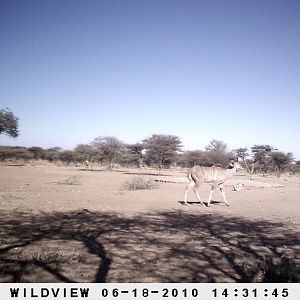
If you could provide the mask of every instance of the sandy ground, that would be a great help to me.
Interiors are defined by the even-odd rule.
[[[300,226],[300,179],[296,177],[269,178],[257,177],[250,183],[244,176],[236,176],[225,186],[226,194],[231,206],[227,207],[223,202],[221,193],[216,190],[211,207],[199,206],[194,193],[189,195],[189,206],[182,205],[185,183],[160,182],[157,189],[129,191],[124,188],[124,182],[140,176],[147,179],[163,178],[185,179],[186,173],[177,171],[159,171],[152,169],[122,169],[111,171],[100,169],[90,170],[78,167],[60,167],[52,165],[29,166],[1,164],[0,172],[0,282],[20,281],[25,282],[233,282],[276,281],[276,275],[283,282],[287,277],[298,282],[299,274],[300,242],[299,238]],[[209,194],[210,186],[204,184],[200,194],[205,202]],[[234,183],[243,183],[245,188],[240,192],[231,191]]]

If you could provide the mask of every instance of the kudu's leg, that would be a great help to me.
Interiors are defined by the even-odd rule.
[[[208,208],[210,206],[210,202],[212,198],[212,197],[215,187],[214,183],[211,187],[211,189],[209,197],[207,203]]]
[[[199,185],[198,183],[197,183],[194,188],[194,192],[196,196],[200,203],[200,205],[204,205],[203,204],[202,200],[198,191]]]
[[[190,182],[186,188],[185,187],[185,191],[184,204],[187,205],[187,196],[189,191],[195,188],[195,183],[194,181],[190,181]]]
[[[226,198],[225,191],[223,188],[223,184],[219,184],[219,187],[223,197],[226,205],[229,206],[230,206],[230,205],[227,200]]]
[[[202,200],[198,192],[197,187],[194,181],[191,181],[186,188],[186,190],[184,200],[184,204],[187,205],[187,196],[189,191],[192,190],[193,190],[195,194],[201,205],[203,204]]]

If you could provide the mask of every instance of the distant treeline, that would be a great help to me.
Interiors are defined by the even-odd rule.
[[[34,160],[45,160],[51,162],[61,162],[65,164],[82,164],[87,162],[90,167],[96,164],[106,165],[109,168],[113,168],[117,165],[128,167],[138,167],[145,166],[161,168],[180,167],[190,167],[194,165],[199,165],[210,166],[214,165],[226,167],[231,159],[238,159],[245,169],[251,174],[259,172],[262,173],[275,173],[280,174],[287,171],[293,173],[300,172],[300,161],[295,161],[292,153],[284,153],[269,145],[255,145],[249,149],[244,147],[229,151],[228,147],[223,141],[213,140],[206,146],[204,150],[182,151],[182,146],[180,138],[173,135],[153,134],[150,138],[144,139],[141,143],[127,144],[115,137],[100,137],[96,138],[89,144],[80,144],[76,146],[74,150],[64,150],[59,147],[55,147],[47,149],[39,147],[22,147],[0,146],[0,160],[21,160],[25,161]]]

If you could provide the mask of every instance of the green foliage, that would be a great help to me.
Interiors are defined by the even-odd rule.
[[[115,163],[117,163],[120,159],[125,149],[125,144],[121,141],[115,137],[108,136],[106,137],[99,137],[95,138],[92,144],[94,148],[97,152],[96,156],[98,160],[102,160],[108,164],[110,168],[113,168]]]
[[[234,151],[237,157],[243,160],[244,164],[246,167],[249,173],[253,173],[254,171],[269,172],[277,172],[279,176],[283,171],[289,167],[291,167],[291,163],[293,162],[293,153],[286,153],[278,151],[273,147],[269,145],[254,145],[251,149],[252,159],[246,159],[249,157],[248,148],[239,148]]]
[[[242,148],[240,148],[233,150],[233,153],[235,153],[235,156],[242,161],[241,165],[247,170],[250,175],[250,180],[251,178],[251,176],[254,171],[254,166],[255,168],[254,161],[248,159],[249,155],[248,148],[246,147]]]
[[[269,145],[255,145],[251,147],[251,151],[254,163],[255,169],[258,171],[264,172],[264,173],[269,171],[270,167],[270,155],[274,148]]]
[[[205,147],[205,151],[201,150],[186,151],[181,157],[180,161],[180,165],[186,167],[190,167],[196,165],[207,166],[211,166],[215,165],[219,166],[224,167],[228,166],[229,161],[234,157],[233,153],[229,152],[226,143],[213,139],[209,144],[209,145]]]
[[[248,156],[249,158],[249,155],[248,148],[246,147],[242,148],[239,148],[235,150],[232,151],[235,153],[236,157],[242,159],[240,160],[245,161]]]
[[[142,152],[143,148],[142,144],[138,143],[134,144],[131,144],[125,145],[125,148],[121,155],[119,163],[124,166],[131,166],[140,167],[142,163],[143,157],[143,156]]]
[[[271,161],[275,167],[276,172],[277,170],[278,176],[283,173],[286,168],[291,164],[294,158],[292,153],[287,153],[276,151],[277,152],[272,152],[270,155]]]
[[[226,153],[214,150],[208,151],[195,150],[193,151],[188,151],[184,153],[182,160],[185,167],[190,167],[195,165],[208,166],[218,165],[219,166],[224,167],[228,166],[229,161],[233,158],[232,154],[230,153]]]
[[[181,165],[185,167],[191,167],[195,165],[200,165],[204,166],[213,165],[209,163],[209,162],[205,151],[198,150],[195,150],[191,151],[186,151],[181,157]]]
[[[228,148],[227,144],[222,141],[214,139],[211,142],[210,140],[209,146],[208,144],[205,148],[206,151],[215,151],[223,153],[226,153]]]
[[[253,156],[254,161],[257,162],[263,163],[268,156],[274,148],[269,145],[255,145],[251,147],[251,152]]]
[[[269,173],[270,172],[275,172],[279,175],[285,171],[296,173],[300,173],[300,161],[294,162],[293,154],[281,152],[269,145],[255,145],[251,147],[251,156],[247,147],[242,147],[229,152],[227,145],[223,141],[213,140],[204,148],[207,150],[180,151],[182,145],[179,137],[172,135],[153,134],[151,137],[143,140],[144,143],[126,144],[115,137],[101,137],[95,138],[91,144],[78,144],[74,150],[64,150],[59,147],[54,147],[47,149],[35,146],[29,148],[23,147],[0,146],[0,160],[13,159],[29,160],[30,159],[41,159],[51,161],[61,161],[68,164],[72,162],[82,162],[86,160],[107,164],[111,169],[117,163],[123,166],[140,167],[145,164],[152,167],[167,168],[172,164],[183,167],[190,167],[195,165],[227,167],[230,160],[235,157],[239,158],[242,162],[243,167],[249,172],[250,176],[257,172]]]
[[[0,112],[0,134],[6,134],[14,138],[18,137],[19,133],[18,129],[19,123],[19,119],[13,115],[13,113],[8,109],[1,109]]]
[[[143,140],[143,146],[146,150],[146,163],[149,165],[157,165],[160,169],[164,166],[167,167],[171,164],[175,162],[177,157],[177,153],[182,147],[180,138],[176,136],[172,135],[153,134],[152,136],[148,138]]]
[[[290,172],[293,174],[300,173],[300,161],[296,161],[290,165],[289,168]]]

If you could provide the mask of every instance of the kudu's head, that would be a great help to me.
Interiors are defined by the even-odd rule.
[[[230,162],[228,169],[236,169],[236,171],[243,169],[243,168],[239,163],[237,159],[231,159]]]

